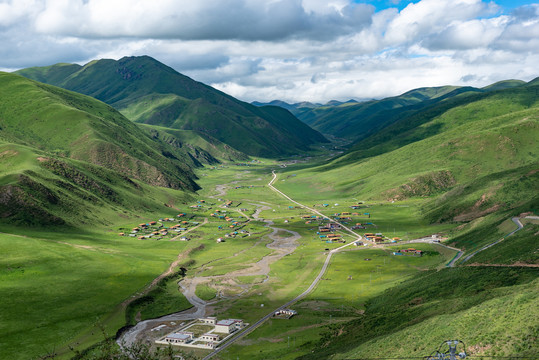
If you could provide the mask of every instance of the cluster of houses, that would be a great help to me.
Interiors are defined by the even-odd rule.
[[[141,240],[153,238],[155,237],[162,238],[169,235],[187,230],[188,226],[193,225],[198,225],[198,222],[182,220],[186,215],[185,213],[179,213],[176,218],[162,218],[156,221],[151,221],[147,223],[141,223],[137,226],[131,229],[130,233],[120,232],[119,235],[122,236],[136,237]],[[176,224],[169,226],[164,225],[168,222],[177,222]],[[189,240],[187,237],[183,237],[179,240]]]
[[[413,256],[420,257],[423,255],[423,251],[422,250],[418,250],[413,248],[408,248],[410,249],[403,249],[393,252],[393,255],[398,256]]]
[[[370,218],[370,213],[365,213],[361,214],[356,212],[350,213],[352,212],[344,212],[340,213],[334,213],[333,215],[334,219],[339,220],[350,221],[353,219],[350,217],[355,216],[361,216],[365,217]]]
[[[304,220],[305,220],[305,224],[308,224],[313,223],[311,222],[321,219],[318,216],[314,215],[304,215],[300,217]]]
[[[336,242],[346,243],[344,239],[342,239],[342,235],[334,232],[341,229],[341,225],[337,223],[331,223],[331,222],[324,225],[319,226],[317,234],[318,235],[320,239],[325,240],[329,243]]]
[[[250,236],[251,235],[249,232],[249,231],[241,229],[241,230],[228,233],[225,234],[224,237],[218,237],[216,240],[217,243],[220,243],[225,242],[225,238],[236,238],[237,236],[242,235],[242,237]]]
[[[228,216],[226,211],[217,209],[209,216],[223,220],[231,224],[226,226],[222,225],[218,225],[218,230],[223,230],[227,227],[235,230],[228,233],[224,234],[225,235],[216,239],[217,243],[225,242],[225,238],[234,238],[240,235],[243,237],[250,236],[250,233],[246,230],[242,229],[245,223],[240,222],[229,216]],[[247,209],[240,209],[243,211],[247,211]]]
[[[208,349],[214,349],[221,342],[227,338],[232,334],[248,325],[244,323],[242,319],[232,319],[218,320],[214,317],[208,317],[206,318],[201,318],[155,341],[157,344],[183,346],[188,347]],[[209,331],[200,331],[200,327],[205,328],[210,327]],[[199,334],[197,337],[197,329]]]

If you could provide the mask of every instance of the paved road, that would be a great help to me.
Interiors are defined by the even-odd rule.
[[[204,357],[203,360],[207,360],[210,359],[217,354],[230,346],[238,340],[253,331],[268,319],[272,317],[275,312],[287,308],[309,294],[317,285],[326,271],[331,259],[332,255],[344,248],[354,243],[349,241],[349,243],[334,249],[329,252],[320,271],[317,276],[305,291],[280,307],[272,311],[256,322],[238,332],[236,336],[221,345],[211,353]],[[273,186],[273,184],[277,177],[275,171],[272,171],[273,176],[272,180],[267,185],[274,191],[278,193],[290,201],[327,219],[333,222],[338,223],[345,229],[350,232],[360,240],[362,240],[361,236],[357,234],[347,227],[317,211],[306,206],[294,200]]]
[[[353,230],[339,222],[329,217],[314,209],[300,203],[294,200],[273,186],[273,183],[277,180],[277,176],[274,170],[272,172],[273,177],[272,179],[268,184],[271,190],[275,191],[288,200],[298,205],[299,206],[312,212],[332,222],[340,224],[343,229],[344,229],[353,235],[357,237],[357,241],[362,239],[362,237],[353,231]]]
[[[511,232],[500,239],[483,247],[469,255],[465,257],[461,263],[462,264],[463,264],[471,258],[478,253],[487,249],[497,244],[502,241],[506,238],[512,235],[523,228],[523,224],[521,222],[519,217],[513,217],[511,220],[517,225],[517,229]]]

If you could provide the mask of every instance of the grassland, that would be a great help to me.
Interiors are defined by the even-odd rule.
[[[195,289],[198,297],[214,302],[209,310],[220,318],[240,318],[252,323],[305,290],[319,272],[328,251],[342,244],[322,240],[317,233],[320,220],[303,219],[309,212],[269,190],[270,171],[283,163],[265,159],[209,166],[196,171],[203,189],[193,195],[131,179],[99,166],[68,157],[64,149],[40,149],[13,141],[36,139],[23,132],[6,132],[0,151],[0,186],[19,195],[4,203],[12,221],[3,221],[0,245],[5,257],[0,260],[0,291],[7,296],[0,306],[0,357],[19,359],[37,357],[56,350],[62,359],[70,357],[69,344],[80,350],[102,340],[101,327],[111,336],[124,325],[188,308],[190,304],[178,291],[179,273],[187,280],[202,279]],[[537,224],[527,223],[524,229],[473,258],[476,263],[501,266],[443,268],[455,252],[435,244],[389,245],[383,248],[350,247],[336,255],[314,292],[292,307],[300,313],[289,320],[272,319],[222,354],[220,358],[333,358],[383,356],[388,349],[398,355],[424,355],[430,346],[455,333],[464,338],[476,355],[531,355],[537,349],[533,342],[538,327],[535,320],[524,324],[527,316],[536,317],[537,268],[513,268],[512,264],[537,264]],[[485,96],[488,101],[468,104],[447,111],[414,128],[397,150],[391,140],[378,150],[381,154],[350,163],[351,156],[322,167],[312,167],[313,161],[324,159],[327,153],[307,163],[289,161],[287,168],[280,168],[275,186],[295,199],[330,216],[350,212],[347,225],[364,224],[356,233],[379,232],[388,237],[409,240],[440,233],[449,243],[470,252],[511,232],[509,217],[536,210],[537,175],[534,142],[536,137],[537,101],[515,91],[518,101],[510,102]],[[179,241],[180,233],[143,239],[117,235],[145,222],[178,215],[184,213],[187,241]],[[423,257],[392,256],[391,251],[402,246],[423,249]],[[178,261],[173,273],[148,289],[153,279],[168,270],[172,261]],[[173,142],[174,136],[160,133],[164,145]],[[21,349],[22,336],[36,339]],[[267,246],[280,241],[287,246],[282,248]],[[468,116],[476,111],[479,115],[471,122]],[[418,134],[430,135],[410,142]],[[356,238],[343,233],[346,242]]]
[[[1,303],[2,325],[0,331],[2,335],[0,357],[14,359],[27,359],[52,351],[59,350],[77,334],[88,332],[95,334],[84,339],[86,345],[103,339],[97,326],[102,324],[111,336],[126,322],[118,305],[166,269],[172,257],[182,251],[183,243],[152,243],[135,240],[119,239],[117,235],[108,235],[101,232],[87,233],[33,232],[27,231],[25,236],[0,234],[0,240],[4,255],[0,261],[1,277],[0,287],[4,298]],[[21,347],[22,337],[34,339]]]
[[[533,269],[520,271],[504,268],[489,268],[467,269],[448,269],[437,272],[425,272],[371,299],[367,305],[363,316],[341,327],[334,326],[322,337],[328,339],[335,335],[337,339],[325,348],[323,340],[315,353],[319,356],[330,358],[344,358],[369,356],[387,356],[388,352],[397,356],[421,356],[431,352],[438,339],[462,338],[468,346],[468,353],[476,356],[497,354],[530,356],[537,353],[537,344],[532,340],[538,324],[529,322],[530,311],[537,305],[537,298],[531,294],[537,291],[537,272]],[[310,354],[302,358],[313,358]]]
[[[101,324],[110,336],[127,322],[163,315],[190,307],[177,289],[177,277],[166,278],[152,291],[128,307],[126,315],[120,304],[142,290],[174,260],[181,256],[178,268],[183,267],[187,278],[206,277],[207,281],[197,286],[196,293],[202,299],[216,301],[211,310],[220,318],[240,318],[252,323],[306,289],[320,269],[327,251],[341,244],[322,242],[316,234],[318,223],[307,223],[300,217],[308,213],[263,186],[269,181],[275,161],[263,160],[246,166],[228,165],[202,169],[199,174],[204,189],[177,210],[157,214],[155,210],[148,209],[137,217],[133,215],[88,230],[52,231],[38,229],[25,231],[19,237],[20,227],[5,228],[14,234],[0,234],[0,240],[9,255],[2,260],[2,292],[10,295],[10,300],[2,303],[2,356],[22,359],[56,350],[68,359],[67,344],[81,343],[75,348],[82,349],[102,340]],[[395,248],[377,249],[358,247],[335,255],[327,272],[314,292],[292,307],[300,313],[289,320],[272,319],[219,356],[224,359],[238,357],[255,359],[276,358],[291,359],[312,354],[365,354],[351,346],[363,320],[379,322],[385,309],[391,306],[406,312],[415,298],[423,297],[429,306],[413,305],[413,312],[393,328],[400,311],[392,312],[382,325],[386,332],[370,327],[367,333],[376,337],[362,340],[362,346],[371,351],[396,341],[389,334],[402,334],[410,337],[415,331],[424,332],[429,325],[447,322],[445,309],[455,306],[467,318],[489,313],[525,298],[507,317],[519,319],[520,311],[532,311],[533,304],[529,295],[535,289],[534,270],[488,270],[469,268],[438,271],[455,253],[434,244],[413,244],[425,252],[423,257],[397,257],[390,254]],[[430,224],[421,216],[422,199],[408,199],[401,202],[365,201],[350,222],[372,223],[363,232],[378,232],[405,240],[437,233],[450,237],[459,236],[454,224]],[[139,222],[174,216],[179,211],[185,211],[189,229],[197,223],[202,225],[188,233],[191,241],[149,240],[117,236],[118,232],[135,227]],[[334,197],[326,190],[306,192],[295,183],[295,172],[292,167],[289,172],[279,175],[278,185],[294,198],[316,207],[328,215],[350,211],[349,206],[363,200],[344,193]],[[271,231],[263,221],[251,219],[255,213],[282,229],[296,231],[301,235],[295,251],[270,264],[268,275],[226,276],[230,273],[252,267],[255,262],[276,253],[265,246],[271,241],[266,237]],[[249,233],[218,243],[214,240],[231,231],[226,220],[211,216],[218,208],[241,223],[241,229]],[[473,299],[462,304],[453,296],[432,295],[433,284],[448,282],[458,291]],[[529,347],[525,340],[529,330],[518,332],[512,324],[509,332],[517,341],[505,337],[500,348],[508,355],[510,346]],[[533,248],[533,243],[524,233],[536,225],[527,224],[516,248]],[[486,338],[496,333],[481,324],[484,337],[471,337],[473,345],[486,344]],[[23,334],[30,334],[38,340],[21,351],[18,340]],[[446,332],[434,332],[417,352],[421,352]],[[275,233],[283,239],[290,239],[289,232],[282,230]],[[231,208],[220,208],[227,201],[232,201]],[[503,223],[498,231],[504,232],[509,225]],[[190,204],[199,204],[200,208],[189,208]]]

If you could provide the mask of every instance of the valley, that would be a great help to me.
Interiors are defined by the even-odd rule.
[[[46,246],[47,253],[61,246],[62,252],[85,260],[75,263],[55,256],[56,267],[50,272],[39,271],[43,258],[36,264],[31,258],[10,259],[10,272],[20,272],[17,282],[19,289],[24,282],[24,274],[35,274],[26,291],[11,294],[12,301],[28,304],[30,288],[51,290],[40,294],[40,304],[57,302],[59,296],[67,296],[65,303],[79,309],[84,302],[91,302],[93,310],[86,315],[78,311],[72,321],[61,317],[67,308],[48,309],[47,313],[54,324],[42,324],[44,333],[50,333],[50,327],[66,328],[71,322],[74,326],[62,337],[46,338],[34,324],[39,323],[40,311],[25,313],[26,319],[21,323],[19,315],[8,322],[12,327],[16,320],[22,331],[32,331],[36,337],[45,339],[33,351],[37,356],[47,347],[61,358],[71,358],[76,350],[81,350],[103,337],[100,328],[110,335],[123,325],[123,309],[126,305],[137,321],[144,320],[120,337],[127,345],[134,340],[155,339],[181,322],[213,314],[223,317],[240,318],[251,324],[296,298],[290,306],[299,313],[290,320],[269,319],[255,330],[218,354],[216,358],[276,358],[291,359],[307,355],[324,332],[353,320],[365,312],[365,303],[389,289],[423,271],[443,268],[457,253],[434,243],[416,243],[412,246],[425,252],[422,257],[397,257],[392,254],[399,244],[356,246],[351,244],[370,229],[404,241],[440,233],[443,238],[452,235],[456,225],[426,224],[418,215],[418,201],[390,202],[365,202],[343,196],[329,197],[327,192],[308,194],[303,189],[286,193],[315,204],[316,213],[271,189],[273,181],[277,189],[294,178],[294,164],[283,168],[271,160],[243,167],[232,164],[201,170],[199,175],[202,188],[196,198],[162,217],[175,217],[181,210],[189,220],[189,241],[176,241],[169,237],[142,240],[135,237],[119,237],[118,232],[138,225],[140,220],[123,221],[83,234],[74,232],[64,234],[28,231],[24,237],[2,234],[0,238],[24,251],[23,242],[37,248]],[[343,213],[359,202],[363,203],[361,215],[353,216],[352,222],[373,223],[364,230],[339,231],[346,244],[325,242],[316,234],[319,225],[335,213]],[[173,276],[166,280],[165,291],[146,303],[134,304],[132,300],[148,294],[145,283],[156,285],[152,274],[169,266],[176,256],[175,269],[186,268],[184,279]],[[115,265],[109,269],[110,277],[101,276],[90,285],[86,281],[83,286],[89,293],[69,283],[58,284],[53,280],[59,276],[58,267],[65,273],[74,272],[73,282],[88,276],[96,266],[101,267],[112,260]],[[239,223],[231,229],[248,231],[248,235],[224,237],[232,220]],[[214,216],[217,210],[234,220],[219,219]],[[148,331],[160,325],[168,325],[157,331]],[[3,347],[5,354],[13,354],[13,350]],[[126,275],[136,281],[122,282]],[[318,218],[314,221],[304,220],[314,215]],[[293,340],[293,347],[286,341],[290,336]],[[310,284],[314,291],[306,294]],[[153,320],[156,316],[175,313]],[[10,283],[3,282],[4,290]],[[206,353],[197,351],[197,357]],[[216,243],[218,237],[225,241]],[[100,312],[95,311],[101,303]]]
[[[200,359],[332,359],[397,357],[424,358],[443,340],[458,338],[466,343],[471,358],[508,357],[532,358],[537,353],[539,269],[537,211],[539,90],[538,80],[501,82],[482,88],[445,86],[412,90],[396,97],[371,101],[287,106],[285,102],[251,105],[189,78],[147,56],[24,69],[0,75],[0,250],[0,359],[167,359],[175,354]],[[175,338],[207,336],[207,347],[156,346],[177,329],[197,329]],[[196,319],[230,319],[241,328],[231,336],[203,334],[212,327]],[[292,316],[274,316],[275,312],[287,310]]]

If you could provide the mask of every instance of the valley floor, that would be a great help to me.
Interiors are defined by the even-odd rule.
[[[430,225],[420,218],[419,201],[385,202],[365,202],[328,189],[280,188],[294,178],[293,167],[284,169],[271,160],[246,166],[228,165],[204,169],[199,173],[202,189],[191,203],[174,205],[169,214],[154,214],[153,218],[119,219],[115,225],[84,232],[65,232],[30,231],[0,235],[0,244],[9,250],[3,260],[0,287],[5,300],[0,305],[0,358],[26,359],[55,353],[61,359],[67,359],[103,339],[103,332],[111,336],[126,323],[136,325],[123,332],[118,342],[124,346],[161,337],[181,324],[200,317],[237,318],[253,325],[284,305],[298,311],[297,315],[287,320],[269,317],[215,355],[215,359],[293,359],[321,351],[319,347],[331,343],[328,334],[341,331],[345,336],[348,324],[362,318],[366,310],[389,289],[400,286],[418,275],[444,273],[461,269],[444,269],[456,255],[455,249],[431,242],[409,242],[436,234],[440,238],[451,237],[457,224]],[[337,214],[351,213],[338,221],[344,226],[335,232],[344,243],[329,239],[318,230]],[[361,237],[366,233],[382,233],[383,244],[376,244]],[[411,248],[422,251],[422,256],[397,256],[398,250]],[[133,237],[118,236],[119,231],[128,233],[140,223],[149,223]],[[425,356],[446,338],[435,339],[429,348],[420,349]],[[35,338],[35,342],[21,345],[21,336]],[[203,358],[211,352],[197,349],[193,355]],[[139,239],[140,234],[151,234],[155,236]],[[364,228],[351,230],[359,222]],[[163,235],[162,228],[168,228],[169,234]],[[356,246],[352,242],[360,240],[363,244]]]

